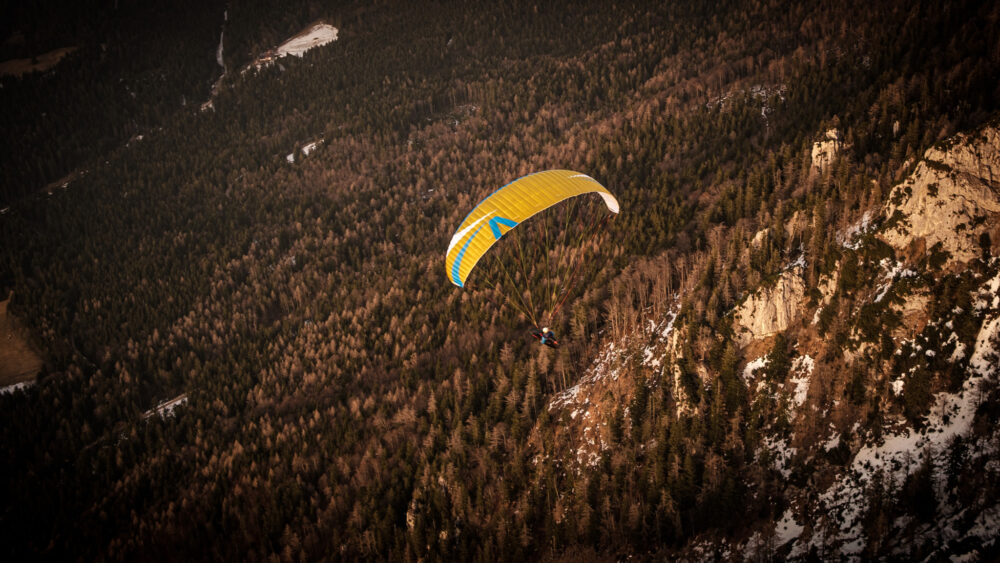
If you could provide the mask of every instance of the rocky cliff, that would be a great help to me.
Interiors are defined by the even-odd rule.
[[[546,408],[566,426],[561,436],[568,465],[581,472],[616,454],[616,434],[628,434],[642,419],[631,412],[646,394],[661,393],[680,419],[711,421],[715,406],[705,400],[737,360],[742,388],[762,433],[754,451],[743,452],[774,480],[746,479],[753,498],[774,494],[772,513],[728,538],[698,537],[673,556],[704,557],[708,552],[733,560],[758,557],[865,559],[875,556],[900,558],[962,556],[974,559],[996,552],[996,530],[1000,522],[1000,463],[1000,433],[996,429],[1000,398],[1000,260],[995,256],[1000,207],[1000,132],[993,126],[974,133],[959,135],[926,152],[907,177],[890,191],[889,200],[846,231],[826,257],[803,255],[754,289],[727,317],[733,323],[729,344],[717,342],[715,350],[729,350],[713,365],[712,353],[697,353],[699,328],[678,317],[677,309],[686,309],[684,295],[674,295],[668,317],[645,319],[629,337],[607,343],[599,358],[573,388],[555,397]],[[653,439],[638,446],[648,452],[664,447]],[[747,246],[758,248],[763,238],[758,230]],[[813,261],[826,263],[808,275]]]
[[[797,266],[788,269],[780,275],[774,284],[761,288],[749,296],[738,308],[735,313],[735,320],[737,327],[737,339],[741,346],[745,346],[751,342],[772,336],[789,328],[800,315],[803,298],[805,294],[805,284],[802,278],[802,268]]]
[[[812,148],[811,157],[812,166],[814,171],[821,173],[828,169],[836,158],[842,147],[840,132],[836,129],[831,129],[826,132],[823,139],[814,143]]]
[[[905,253],[945,252],[948,264],[961,265],[980,255],[982,246],[990,246],[996,240],[1000,222],[1000,135],[994,128],[987,128],[975,135],[962,135],[927,152],[912,174],[903,182],[894,188],[884,212],[886,227],[880,235],[888,244]]]

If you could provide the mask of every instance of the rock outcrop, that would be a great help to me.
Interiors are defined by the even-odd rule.
[[[948,263],[962,264],[978,256],[982,233],[992,233],[991,239],[996,239],[997,225],[1000,218],[1000,131],[988,126],[976,135],[960,135],[946,145],[929,149],[912,174],[903,182],[894,188],[885,207],[886,227],[881,234],[882,239],[893,247],[911,254],[932,249],[940,243],[939,250],[949,253]]]
[[[820,294],[818,306],[814,314],[811,324],[815,325],[819,323],[820,318],[823,308],[827,307],[835,294],[839,280],[839,261],[831,273],[821,277],[817,283],[817,289]]]
[[[697,559],[721,545],[740,559],[763,553],[800,561],[813,551],[853,561],[868,547],[866,515],[875,507],[871,490],[889,481],[902,492],[892,506],[898,514],[887,525],[885,553],[923,554],[905,543],[915,535],[943,545],[942,538],[959,537],[975,552],[995,535],[996,495],[984,492],[981,505],[948,503],[966,486],[935,478],[937,468],[960,464],[954,474],[982,482],[995,481],[993,474],[981,478],[983,465],[996,457],[994,449],[977,445],[1000,441],[1000,426],[982,405],[996,402],[1000,340],[1000,257],[995,249],[1000,238],[1000,131],[989,129],[928,151],[882,209],[862,209],[854,224],[829,237],[841,260],[807,276],[808,260],[819,260],[800,245],[796,260],[752,290],[728,317],[734,330],[712,334],[680,311],[696,311],[697,299],[676,294],[667,315],[640,316],[632,331],[605,346],[575,385],[553,395],[546,408],[549,419],[557,422],[549,449],[535,432],[536,463],[552,463],[555,469],[579,477],[598,473],[609,463],[626,463],[622,450],[647,460],[668,449],[647,421],[658,415],[677,420],[706,420],[725,409],[726,394],[714,391],[734,389],[745,397],[758,421],[759,441],[744,452],[772,474],[786,504],[782,515],[751,524],[752,534],[722,544],[703,538],[689,543],[682,554]],[[739,233],[745,245],[733,259],[746,260],[784,230],[785,241],[808,236],[810,213],[801,210],[782,224]],[[921,486],[934,487],[936,525],[916,520],[905,499],[921,471],[932,476]],[[726,443],[741,447],[739,424],[731,424]],[[758,551],[766,537],[774,537],[775,550]],[[897,249],[894,253],[872,237],[879,237]],[[982,254],[988,239],[992,256]],[[867,415],[877,407],[879,418]]]
[[[736,310],[734,315],[737,328],[737,339],[741,347],[753,341],[769,337],[787,329],[798,316],[806,290],[805,283],[801,275],[803,269],[796,267],[783,272],[773,286],[762,288],[748,297]]]
[[[829,129],[825,135],[825,139],[814,143],[811,154],[813,170],[817,172],[821,173],[827,169],[836,157],[841,148],[840,134],[837,129]]]

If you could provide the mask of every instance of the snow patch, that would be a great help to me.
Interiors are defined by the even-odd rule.
[[[665,339],[670,335],[673,330],[674,323],[677,316],[677,312],[671,311],[668,315],[670,318],[665,327],[661,333],[661,338]]]
[[[317,148],[323,143],[323,139],[318,140],[306,145],[301,149],[303,154],[307,156]]]
[[[994,309],[1000,307],[1000,273],[999,273],[981,286],[973,295],[974,299],[973,310],[980,311],[991,308]]]
[[[748,363],[743,370],[743,378],[747,384],[753,379],[755,378],[757,371],[766,368],[768,361],[767,356],[762,356]]]
[[[960,361],[965,358],[966,354],[966,348],[965,344],[961,342],[957,342],[954,350],[952,354],[949,359],[950,363],[955,363]],[[957,336],[954,332],[951,336],[955,336],[957,341]]]
[[[18,391],[24,391],[35,385],[35,381],[25,381],[17,383],[8,386],[0,387],[0,395],[12,394]]]
[[[245,67],[240,73],[245,73],[252,68],[259,70],[275,63],[279,59],[290,55],[302,58],[307,51],[330,43],[338,39],[339,30],[331,25],[319,22],[308,29],[286,41],[275,49],[267,51],[256,60]]]
[[[792,458],[796,454],[797,448],[789,447],[787,438],[776,438],[773,436],[769,436],[764,439],[764,443],[762,450],[770,454],[772,461],[772,467],[781,474],[783,478],[787,480],[791,475],[791,470],[789,466]]]
[[[985,320],[978,335],[970,361],[970,366],[975,373],[982,377],[995,376],[998,366],[998,353],[996,348],[1000,339],[1000,315],[994,318]]]
[[[808,266],[805,257],[805,253],[804,248],[800,246],[798,255],[795,261],[792,262],[786,266],[785,270],[792,270],[797,268],[804,269]]]
[[[794,386],[792,399],[795,407],[799,407],[805,402],[808,393],[810,378],[814,368],[814,363],[812,358],[806,354],[793,360],[791,371],[795,375],[789,379]]]
[[[306,31],[288,40],[277,48],[277,57],[283,57],[288,55],[292,55],[301,58],[308,50],[325,45],[337,40],[339,31],[338,29],[328,24],[321,23],[315,25]]]
[[[839,433],[834,433],[834,435],[823,444],[823,450],[827,452],[836,448],[840,446],[841,436]]]
[[[188,400],[186,393],[174,398],[160,403],[155,407],[145,412],[143,416],[144,420],[156,415],[162,418],[168,418],[175,415],[174,410],[185,404]]]
[[[879,286],[877,295],[873,302],[880,303],[894,283],[900,279],[916,277],[917,273],[911,269],[904,268],[902,264],[898,262],[889,267],[890,263],[889,259],[883,259],[880,265],[882,268],[888,270],[882,279],[886,280]]]
[[[905,386],[905,381],[902,379],[898,379],[891,382],[891,390],[895,396],[899,396],[903,393]]]
[[[839,549],[841,554],[855,559],[863,547],[864,540],[862,517],[867,509],[866,488],[879,476],[890,486],[901,487],[906,477],[916,471],[927,456],[932,456],[936,468],[947,468],[950,444],[955,437],[969,434],[981,394],[980,389],[985,382],[994,380],[997,374],[996,347],[1000,338],[1000,316],[985,321],[980,329],[970,364],[975,375],[964,382],[961,390],[955,393],[940,392],[935,395],[930,412],[926,418],[925,428],[919,431],[909,428],[885,435],[881,442],[865,446],[856,454],[847,472],[819,497],[821,508],[832,515],[839,525],[835,539],[841,542]],[[936,486],[943,487],[943,471],[937,471],[935,475]],[[898,388],[893,381],[893,392]]]
[[[324,140],[320,138],[319,140],[309,143],[303,146],[300,150],[303,156],[308,156],[312,152],[316,150],[319,146],[323,144]],[[296,159],[295,158],[296,152],[294,151],[286,156],[286,161],[289,163],[294,163]]]
[[[225,73],[225,67],[223,55],[224,51],[224,46],[223,42],[224,36],[224,30],[220,34],[220,39],[219,44],[217,48],[216,55],[216,60],[218,65],[223,69],[223,73]]]
[[[860,247],[860,239],[866,234],[872,230],[872,214],[870,210],[865,212],[860,221],[850,226],[841,234],[837,238],[839,243],[844,247],[856,250]]]
[[[792,507],[789,507],[785,512],[781,520],[776,523],[775,534],[776,546],[782,546],[798,538],[804,529],[804,526],[797,523],[793,515]]]
[[[655,368],[660,367],[661,363],[659,358],[654,358],[654,351],[650,346],[644,349],[644,354],[643,365],[649,365]]]

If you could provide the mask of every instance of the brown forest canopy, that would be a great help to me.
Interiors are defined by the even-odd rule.
[[[81,46],[50,73],[0,79],[4,215],[0,215],[0,293],[14,290],[10,307],[30,328],[48,357],[35,389],[0,398],[1,544],[11,559],[262,559],[268,557],[491,560],[540,557],[574,548],[619,553],[658,550],[705,530],[738,533],[746,521],[767,515],[772,497],[747,492],[769,480],[731,441],[754,440],[752,430],[732,439],[716,420],[668,420],[663,396],[639,397],[629,416],[661,445],[657,459],[602,460],[601,472],[579,475],[533,459],[552,450],[554,427],[544,401],[577,379],[612,322],[635,320],[650,296],[672,294],[692,275],[704,280],[681,316],[700,327],[688,357],[708,360],[722,374],[733,361],[722,319],[747,289],[780,271],[788,249],[803,246],[823,257],[836,229],[882,198],[907,160],[954,132],[980,124],[998,108],[998,7],[991,2],[771,2],[703,2],[517,3],[499,8],[393,2],[377,5],[268,2],[155,4],[127,2],[73,37],[72,28],[24,33]],[[586,171],[611,189],[623,204],[605,269],[584,271],[585,288],[554,327],[567,344],[542,356],[525,338],[526,321],[469,298],[442,278],[443,252],[454,228],[475,202],[510,179],[549,167]],[[224,28],[226,68],[237,69],[317,19],[339,27],[337,42],[254,72],[229,72],[209,111],[199,111],[220,71],[214,55]],[[821,131],[840,129],[851,156],[819,179],[810,173],[809,148]],[[784,240],[788,218],[813,211],[830,227],[805,240]],[[754,417],[735,383],[717,401],[737,427]],[[774,235],[750,254],[728,244],[769,225]],[[143,417],[147,409],[185,392],[189,401],[171,417]],[[285,156],[320,138],[321,147],[289,164]],[[41,189],[72,171],[67,188]]]

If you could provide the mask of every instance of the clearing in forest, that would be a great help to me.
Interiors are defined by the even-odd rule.
[[[313,48],[325,45],[338,39],[338,29],[328,24],[322,22],[318,22],[307,28],[281,45],[277,49],[277,56],[293,55],[301,58],[305,52]]]
[[[32,380],[42,366],[42,359],[26,339],[24,330],[8,310],[9,298],[0,303],[0,388]]]
[[[252,63],[245,68],[244,72],[252,66],[258,69],[272,64],[278,59],[290,55],[301,58],[308,50],[328,44],[338,39],[339,30],[331,25],[321,22],[317,22],[308,27],[301,32],[286,41],[276,48],[266,51]]]
[[[54,66],[64,57],[78,48],[73,46],[56,49],[32,58],[14,59],[0,62],[0,76],[10,75],[19,77],[26,73],[35,72],[45,72]]]

